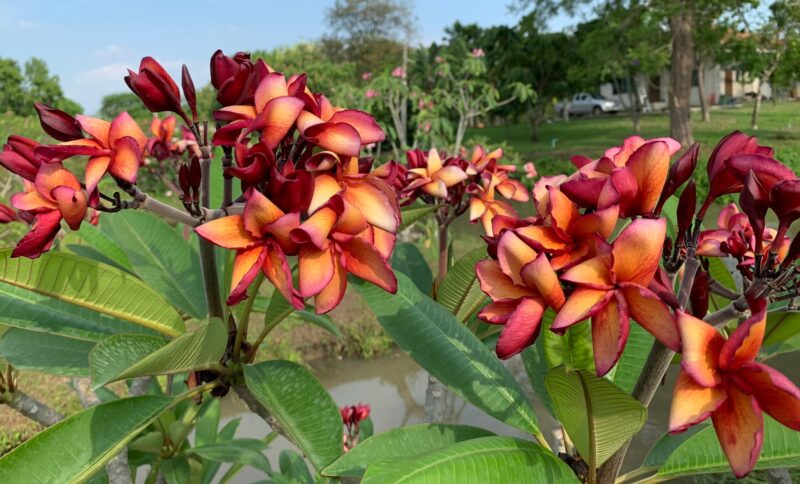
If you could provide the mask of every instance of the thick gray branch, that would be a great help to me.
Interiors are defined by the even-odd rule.
[[[15,390],[10,396],[9,400],[4,402],[9,406],[28,418],[35,421],[45,427],[51,426],[64,419],[63,415],[57,412],[45,404],[31,397],[19,390]]]

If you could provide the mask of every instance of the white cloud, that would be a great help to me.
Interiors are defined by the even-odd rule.
[[[79,73],[76,77],[77,82],[83,84],[90,84],[105,83],[111,81],[121,82],[124,77],[127,73],[128,64],[122,63],[111,63],[100,67]]]
[[[33,21],[27,20],[17,20],[16,25],[17,29],[23,31],[34,31],[40,29],[40,24]]]

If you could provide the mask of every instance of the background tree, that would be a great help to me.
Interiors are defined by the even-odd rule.
[[[65,97],[58,76],[50,74],[46,63],[41,59],[33,57],[24,64],[24,74],[16,60],[10,59],[0,59],[0,112],[10,112],[17,115],[31,115],[35,113],[33,105],[34,100],[56,107],[73,115],[82,111],[82,107],[77,103]]]
[[[0,58],[0,112],[8,112],[17,113],[21,112],[24,103],[23,76],[19,66],[15,60],[7,58]]]
[[[111,94],[104,96],[101,101],[101,106],[99,110],[99,115],[105,119],[112,119],[120,112],[126,111],[135,119],[142,121],[150,119],[152,115],[142,104],[139,98],[134,94],[129,92]]]

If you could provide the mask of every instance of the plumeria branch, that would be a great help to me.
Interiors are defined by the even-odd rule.
[[[4,403],[26,417],[36,422],[45,427],[51,426],[64,419],[64,416],[47,405],[17,389],[12,392],[8,392],[4,395],[0,395],[0,402]]]

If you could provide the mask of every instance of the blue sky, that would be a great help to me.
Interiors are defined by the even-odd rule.
[[[82,104],[87,113],[95,113],[104,94],[128,90],[123,81],[126,66],[135,70],[141,57],[152,54],[178,79],[181,64],[187,64],[197,85],[208,83],[208,59],[215,49],[222,48],[225,52],[271,48],[319,38],[326,30],[324,15],[333,0],[246,1],[242,0],[196,0],[192,1],[150,0],[80,0],[70,1],[50,0],[0,0],[0,56],[13,58],[22,63],[31,56],[44,58],[52,73],[59,75],[65,94]],[[486,26],[515,23],[517,18],[508,11],[509,0],[417,0],[414,6],[419,22],[418,42],[426,43],[442,39],[445,28],[457,20]],[[558,18],[551,27],[559,29],[570,23],[569,19]]]

